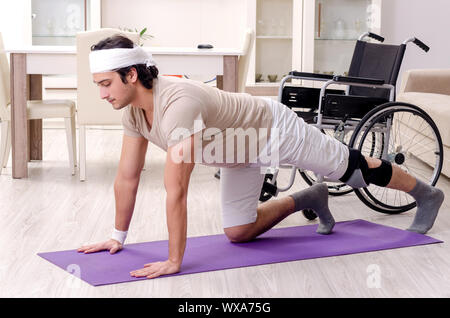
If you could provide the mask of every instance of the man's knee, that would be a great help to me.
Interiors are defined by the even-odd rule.
[[[344,175],[340,180],[341,181],[355,188],[359,188],[366,187],[370,184],[374,184],[378,186],[385,187],[389,184],[392,176],[392,166],[390,162],[380,159],[376,159],[377,163],[377,166],[372,164],[372,162],[367,162],[366,158],[357,150],[353,149],[350,149],[349,165]],[[381,165],[377,162],[381,160]]]
[[[253,224],[244,224],[246,225],[232,226],[234,227],[224,228],[224,232],[227,237],[231,242],[236,243],[240,243],[249,241],[253,239],[254,238],[251,230],[253,226]]]

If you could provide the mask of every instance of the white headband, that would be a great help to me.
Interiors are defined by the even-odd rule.
[[[99,73],[113,71],[117,69],[133,65],[140,64],[145,64],[147,67],[157,65],[153,59],[151,54],[147,52],[139,46],[135,46],[134,48],[119,48],[99,50],[94,51],[90,52],[89,57],[90,67],[91,73]]]

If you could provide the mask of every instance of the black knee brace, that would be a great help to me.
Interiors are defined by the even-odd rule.
[[[374,184],[382,187],[386,187],[389,183],[391,179],[392,175],[392,167],[391,163],[385,160],[381,159],[382,162],[380,166],[376,168],[369,168],[367,163],[363,155],[359,151],[354,149],[350,149],[350,153],[348,165],[347,169],[343,176],[339,180],[352,186],[356,188],[368,186],[370,184]]]

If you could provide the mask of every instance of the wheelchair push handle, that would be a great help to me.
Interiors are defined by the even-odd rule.
[[[422,49],[426,52],[428,52],[430,49],[430,47],[428,46],[420,40],[416,38],[414,38],[413,43],[420,47]]]
[[[381,36],[371,32],[370,31],[368,35],[371,39],[372,38],[380,42],[384,42],[385,39]]]
[[[430,49],[431,48],[417,38],[415,36],[404,41],[402,44],[406,45],[407,43],[412,42],[418,46],[419,47],[426,52],[428,52]]]
[[[362,41],[365,37],[369,37],[376,40],[380,42],[384,42],[385,39],[381,36],[371,32],[367,32],[360,35],[361,36],[357,39],[360,41]]]

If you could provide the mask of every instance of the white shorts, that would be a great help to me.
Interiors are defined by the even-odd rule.
[[[324,134],[316,127],[306,124],[302,118],[298,117],[296,113],[284,105],[267,97],[266,101],[272,110],[273,118],[271,137],[267,146],[268,153],[278,149],[279,165],[291,165],[302,169],[309,170],[333,180],[337,180],[343,176],[347,168],[349,153],[348,147],[330,136]],[[224,228],[247,224],[255,222],[257,215],[257,208],[260,194],[264,179],[264,172],[261,168],[262,164],[258,162],[242,168],[221,168],[221,204]],[[278,134],[278,139],[274,138],[274,134]]]

